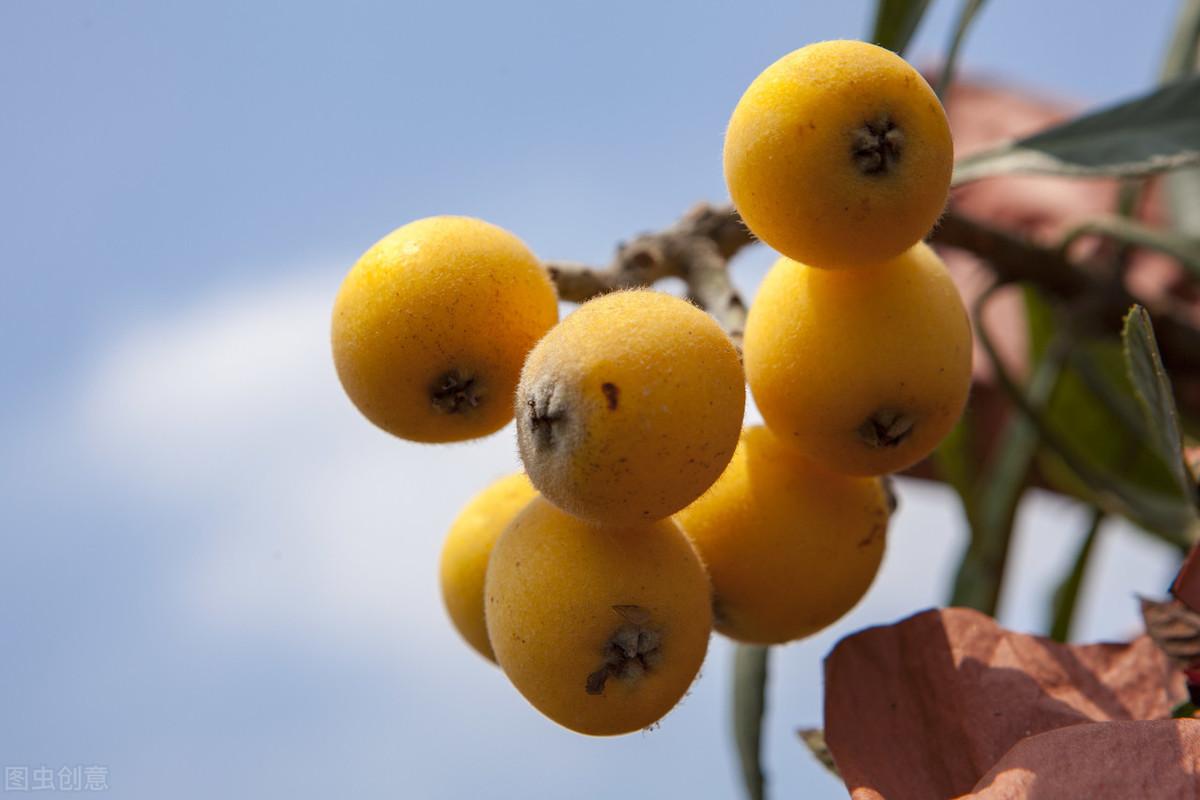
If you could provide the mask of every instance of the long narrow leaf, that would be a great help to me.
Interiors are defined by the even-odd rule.
[[[1172,227],[1181,234],[1194,238],[1200,237],[1200,167],[1188,167],[1171,173],[1165,177],[1164,189]]]
[[[1050,638],[1059,642],[1068,642],[1072,630],[1075,611],[1079,595],[1104,515],[1100,509],[1094,509],[1088,530],[1070,569],[1059,584],[1052,598],[1051,612]]]
[[[1161,76],[1164,83],[1179,79],[1200,69],[1200,0],[1183,0],[1176,23],[1174,35],[1163,65]],[[1200,168],[1186,168],[1166,176],[1163,189],[1173,228],[1181,234],[1200,239]]]
[[[876,12],[871,39],[874,43],[898,53],[903,53],[915,32],[929,4],[929,0],[879,0],[876,6]]]
[[[953,79],[961,47],[965,38],[967,31],[984,4],[984,0],[963,0],[962,4],[937,86],[937,93],[940,98],[944,99]]]
[[[939,477],[954,489],[964,501],[969,499],[971,489],[976,480],[976,470],[974,460],[974,422],[969,406],[956,425],[938,446],[933,455],[934,465]]]
[[[1180,8],[1171,42],[1161,70],[1161,78],[1164,83],[1183,77],[1195,71],[1200,65],[1200,0],[1183,0],[1180,4]]]
[[[952,184],[957,185],[998,174],[1033,173],[1083,177],[1123,177],[1143,176],[1200,162],[1200,76],[1190,76],[1138,98],[1082,116],[1032,136],[962,159],[956,165]]]
[[[1041,443],[1038,427],[1025,414],[1014,414],[1003,433],[999,452],[979,478],[968,500],[968,519],[971,524],[971,541],[958,570],[951,599],[951,605],[971,607],[991,615],[996,614],[1016,512]],[[1030,407],[1039,411],[1048,400],[1060,376],[1067,355],[1066,340],[1059,339],[1049,347],[1046,355],[1038,365],[1031,380],[1026,399]],[[987,336],[980,325],[980,338]],[[985,347],[991,356],[995,351]]]

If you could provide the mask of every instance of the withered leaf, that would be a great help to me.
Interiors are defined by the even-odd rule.
[[[1187,666],[1200,658],[1200,615],[1178,600],[1156,601],[1139,597],[1143,617],[1148,634],[1162,650],[1180,667]]]
[[[1127,644],[1066,645],[1004,629],[988,616],[966,608],[925,611],[893,625],[869,629],[843,639],[826,659],[825,737],[840,773],[854,797],[899,800],[955,797],[967,793],[1018,741],[1047,731],[1093,721],[1166,719],[1184,693],[1182,677],[1148,636]]]
[[[1091,800],[1126,800],[1130,798],[1194,798],[1200,789],[1200,721],[1187,719],[1170,720],[1104,722],[1076,725],[1047,732],[1021,740],[976,785],[973,792],[959,800],[1030,800],[1034,798],[1087,798]]]
[[[825,740],[824,733],[820,728],[804,728],[797,731],[798,736],[808,748],[817,761],[834,775],[840,777]]]

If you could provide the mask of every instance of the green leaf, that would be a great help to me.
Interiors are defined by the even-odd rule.
[[[974,462],[973,435],[973,420],[969,406],[956,425],[938,446],[933,455],[935,468],[938,476],[950,486],[965,500],[969,497],[973,485],[976,480],[976,470]]]
[[[1043,412],[1042,423],[1048,430],[1038,460],[1039,472],[1050,487],[1077,497],[1112,514],[1122,515],[1177,547],[1188,544],[1187,529],[1193,514],[1189,496],[1182,493],[1171,471],[1148,441],[1150,433],[1127,373],[1121,344],[1117,337],[1076,337],[1071,357]],[[1036,364],[1057,328],[1051,308],[1036,290],[1026,287],[1025,302],[1030,334],[1030,361]]]
[[[735,650],[733,682],[733,720],[734,734],[741,765],[746,796],[751,800],[763,800],[765,793],[765,779],[761,763],[761,739],[764,714],[769,649],[763,646],[739,644]]]
[[[1148,441],[1149,431],[1127,376],[1120,344],[1115,338],[1082,340],[1046,410],[1046,420],[1066,446],[1092,469],[1122,484],[1121,496],[1132,498],[1137,495],[1143,508],[1141,514],[1156,519],[1155,529],[1166,526],[1177,530],[1187,515],[1185,499],[1168,467]],[[1104,490],[1064,462],[1058,454],[1051,452],[1043,462],[1044,473],[1058,487],[1089,500]]]
[[[1151,443],[1171,471],[1185,497],[1196,498],[1196,488],[1184,456],[1182,435],[1169,378],[1162,363],[1148,312],[1140,306],[1134,305],[1127,316],[1122,334],[1126,363],[1130,379],[1148,425]]]
[[[1185,0],[1181,5],[1170,47],[1161,72],[1162,81],[1168,82],[1195,72],[1200,66],[1200,0]],[[1189,168],[1175,172],[1165,177],[1163,186],[1170,219],[1175,230],[1194,239],[1200,237],[1200,168]]]
[[[1174,31],[1162,69],[1161,76],[1163,82],[1169,82],[1194,72],[1200,64],[1200,0],[1185,0],[1181,4]]]
[[[1164,189],[1172,227],[1181,234],[1193,238],[1200,237],[1200,168],[1192,167],[1172,172],[1164,178]]]
[[[1035,363],[1043,357],[1058,325],[1053,308],[1048,300],[1036,286],[1026,284],[1022,286],[1023,299],[1029,339],[1028,356],[1030,363]]]
[[[1082,116],[1032,136],[961,159],[956,164],[952,184],[957,185],[999,174],[1030,173],[1083,177],[1124,177],[1143,176],[1200,162],[1200,76],[1190,76],[1127,102]]]
[[[951,605],[970,607],[994,616],[997,608],[1017,508],[1022,497],[1041,442],[1037,426],[1025,414],[1012,414],[999,440],[998,450],[972,487],[965,501],[971,532],[971,541],[959,566],[951,598]],[[1065,340],[1058,340],[1058,344],[1051,344],[1045,357],[1038,363],[1027,391],[1028,404],[1039,411],[1046,403],[1059,379],[1066,354]],[[990,347],[984,347],[991,357],[994,353]],[[980,329],[981,342],[987,335]]]
[[[876,7],[876,13],[871,40],[878,45],[902,54],[907,47],[919,24],[929,4],[929,0],[879,0]]]
[[[1056,436],[1054,446],[1045,446],[1039,456],[1039,469],[1049,485],[1058,490],[1076,496],[1107,511],[1125,517],[1176,546],[1186,546],[1185,532],[1192,517],[1190,499],[1182,493],[1166,464],[1148,444],[1146,427],[1121,366],[1119,345],[1113,340],[1091,340],[1082,342],[1047,406],[1044,421]]]
[[[963,1],[937,86],[937,94],[943,100],[953,78],[960,50],[967,31],[974,19],[984,4],[984,0],[963,0]]]
[[[1051,605],[1051,624],[1049,634],[1050,638],[1059,642],[1067,642],[1070,636],[1079,594],[1104,515],[1103,511],[1095,508],[1085,538],[1070,569],[1060,583],[1053,595]]]
[[[835,776],[841,778],[827,744],[822,730],[815,728],[799,729],[797,733],[799,737],[819,763]]]

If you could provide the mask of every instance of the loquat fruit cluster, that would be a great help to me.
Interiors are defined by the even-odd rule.
[[[823,42],[786,55],[754,80],[733,112],[724,147],[725,174],[736,209],[755,236],[781,253],[749,311],[742,354],[712,317],[685,300],[644,287],[594,297],[559,323],[556,290],[541,262],[513,235],[485,221],[437,216],[408,224],[376,243],[349,271],[335,301],[332,331],[334,362],[347,395],[371,422],[400,437],[421,442],[453,442],[491,434],[513,419],[523,472],[503,477],[471,500],[450,527],[441,555],[440,582],[446,611],[465,641],[500,667],[531,704],[564,727],[590,735],[616,735],[652,726],[682,699],[701,668],[712,630],[743,642],[778,644],[810,636],[845,615],[868,591],[883,557],[890,509],[882,477],[926,457],[960,416],[970,386],[971,332],[962,302],[937,254],[922,242],[946,203],[953,151],[943,110],[921,76],[894,53],[860,42]],[[743,429],[747,382],[766,424]]]

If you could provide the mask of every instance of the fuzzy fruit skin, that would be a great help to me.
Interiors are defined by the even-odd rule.
[[[484,607],[484,583],[488,562],[496,540],[515,516],[538,495],[523,471],[500,478],[473,497],[454,520],[444,542],[440,560],[439,578],[444,605],[457,631],[480,654],[494,662],[495,656],[487,636]]]
[[[764,427],[752,427],[744,432],[734,457],[722,476],[700,499],[674,516],[700,552],[714,586],[717,631],[731,638],[748,643],[778,644],[806,637],[832,624],[857,604],[873,582],[883,557],[889,512],[886,494],[878,478],[857,478],[834,473],[799,454]]]
[[[558,321],[557,292],[539,261],[517,237],[498,227],[474,218],[443,216],[422,219],[401,227],[372,246],[349,271],[335,300],[331,336],[334,360],[341,383],[351,400],[370,421],[398,437],[421,442],[449,442],[476,438],[497,431],[511,419],[513,395],[523,360],[536,341]],[[460,413],[450,413],[436,406],[431,392],[452,372],[474,379],[471,390],[479,393],[477,405],[464,404]]]
[[[743,350],[748,383],[767,427],[815,461],[848,475],[880,475],[905,469],[928,455],[957,422],[967,399],[971,376],[972,334],[966,310],[944,264],[932,249],[920,242],[897,259],[865,270],[822,270],[782,258],[769,271],[749,312]],[[860,425],[880,412],[901,412],[914,422],[906,438],[890,446],[870,446],[860,434]]]
[[[599,522],[626,523],[664,518],[687,505],[712,484],[731,457],[739,435],[745,402],[744,378],[736,349],[711,316],[683,300],[651,289],[614,292],[585,303],[543,338],[528,356],[517,392],[517,426],[519,453],[532,482],[545,497],[567,512]]]
[[[485,583],[487,629],[500,667],[530,703],[560,725],[583,734],[603,736],[633,732],[655,723],[679,702],[695,678],[704,659],[712,624],[710,583],[696,551],[676,523],[669,519],[623,526],[601,526],[573,517],[539,497],[527,506],[507,528],[493,549]],[[588,693],[589,677],[603,666],[609,640],[627,621],[617,609],[637,607],[645,613],[644,627],[654,631],[660,643],[657,659],[636,678],[608,677],[601,693]]]
[[[880,262],[898,255],[927,234],[945,207],[953,163],[953,147],[944,108],[923,77],[899,56],[885,49],[860,41],[829,41],[809,45],[780,58],[753,81],[733,111],[724,143],[724,172],[732,200],[751,231],[771,247],[792,259],[827,268],[856,267]],[[890,120],[903,134],[902,149],[893,168],[881,174],[864,174],[855,159],[856,132],[881,120]]]

